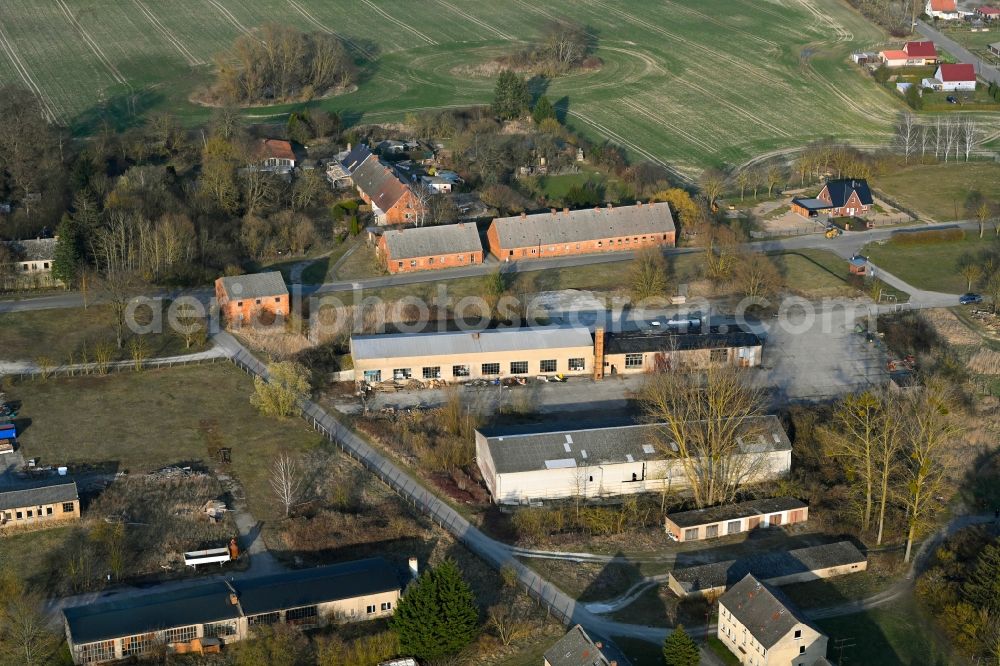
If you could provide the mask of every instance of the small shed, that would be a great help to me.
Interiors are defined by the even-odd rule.
[[[989,53],[995,56],[1000,57],[1000,41],[988,44],[988,49]]]
[[[850,274],[855,275],[861,275],[863,276],[867,274],[867,269],[868,261],[867,257],[857,255],[851,257],[848,261]]]

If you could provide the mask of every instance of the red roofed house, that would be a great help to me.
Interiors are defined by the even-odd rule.
[[[956,20],[960,18],[957,8],[956,0],[927,0],[925,12],[929,17],[948,20]]]
[[[941,83],[940,89],[944,91],[974,91],[976,88],[976,74],[973,64],[940,64],[935,74],[935,79]]]
[[[937,64],[938,60],[938,54],[935,46],[932,41],[912,41],[906,43],[903,48],[908,57],[908,65],[920,66],[925,65]]]
[[[976,13],[981,19],[989,21],[1000,19],[1000,8],[988,6],[981,6],[976,11]]]
[[[377,224],[382,225],[407,224],[420,223],[426,208],[407,183],[396,176],[389,167],[382,162],[362,143],[349,153],[343,162],[344,168],[349,172],[361,198],[371,206]]]
[[[903,67],[908,65],[909,56],[904,50],[886,50],[879,53],[880,58],[885,66],[891,68]]]
[[[259,152],[261,160],[259,169],[274,173],[289,173],[295,166],[296,158],[291,145],[288,141],[273,139],[262,139]]]

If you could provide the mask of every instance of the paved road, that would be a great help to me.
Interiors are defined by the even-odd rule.
[[[487,275],[502,264],[493,259],[489,259],[486,263],[470,267],[386,276],[355,281],[343,281],[301,286],[303,296],[315,295],[418,284],[443,282],[454,279]],[[927,228],[924,222],[909,225],[847,233],[835,239],[827,239],[820,234],[806,235],[783,239],[750,242],[745,245],[752,251],[777,252],[812,249],[825,249],[847,258],[870,242],[887,239],[897,230]],[[605,254],[559,257],[503,264],[503,271],[511,273],[535,272],[557,268],[589,266],[627,262],[635,257],[630,251]],[[82,307],[83,301],[78,292],[67,293],[27,299],[0,300],[0,313],[22,311]],[[192,296],[206,302],[214,295],[211,288],[196,288],[187,290],[157,291],[149,295],[170,298]],[[947,300],[939,294],[916,291],[915,307],[937,307],[954,304],[954,296]],[[704,251],[700,248],[670,248],[664,252],[668,257]],[[977,224],[974,220],[954,223],[967,229],[977,229]],[[897,288],[903,282],[896,280]],[[886,281],[895,280],[892,275]]]
[[[984,80],[1000,84],[1000,69],[985,62],[956,41],[948,37],[925,22],[918,20],[916,26],[917,32],[935,42],[935,44],[952,54],[962,62],[974,64],[977,72]]]

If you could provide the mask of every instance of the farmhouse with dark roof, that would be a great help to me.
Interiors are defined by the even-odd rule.
[[[744,664],[759,666],[814,666],[818,660],[825,659],[828,638],[804,619],[796,608],[781,592],[762,583],[749,574],[719,598],[718,638]]]
[[[874,203],[870,189],[866,180],[850,178],[828,181],[816,199],[827,203],[829,207],[826,212],[833,217],[844,217],[861,216],[869,213]]]

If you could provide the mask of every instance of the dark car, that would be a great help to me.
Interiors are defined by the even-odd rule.
[[[967,293],[960,296],[959,300],[960,304],[964,305],[981,303],[983,299],[981,295],[973,293]]]
[[[946,100],[949,104],[958,104],[958,99],[954,96],[948,96],[947,95]]]

